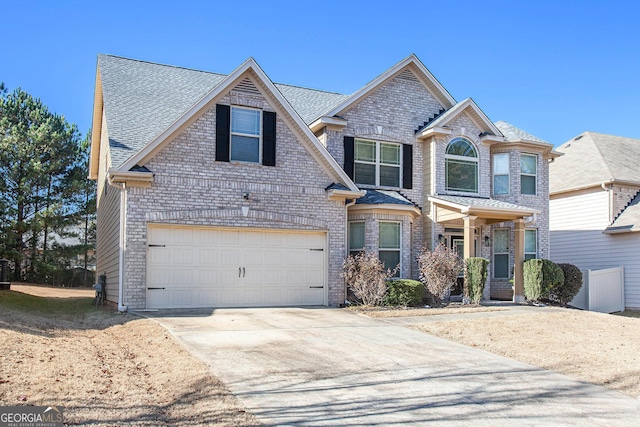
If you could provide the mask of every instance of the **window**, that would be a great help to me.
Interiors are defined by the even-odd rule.
[[[260,163],[261,139],[261,111],[245,108],[231,107],[231,132],[230,159],[233,161],[238,161],[256,163]]]
[[[399,222],[381,222],[379,224],[379,258],[384,264],[385,269],[390,269],[392,270],[400,266],[401,238],[401,226]],[[394,276],[395,277],[400,277],[400,269],[399,267]]]
[[[526,155],[522,154],[521,157],[521,194],[536,195],[537,156],[533,155]]]
[[[349,246],[349,254],[354,255],[360,252],[365,250],[365,222],[358,221],[360,222],[349,222],[348,236]]]
[[[445,188],[449,191],[453,191],[478,193],[478,156],[475,147],[467,140],[463,138],[456,138],[447,145],[445,156]]]
[[[509,155],[510,154],[506,153],[493,154],[493,194],[509,194]]]
[[[357,184],[381,186],[386,187],[400,187],[400,144],[387,143],[361,140],[355,140],[354,157],[354,180]]]
[[[494,232],[493,246],[494,258],[494,278],[509,278],[510,275],[509,270],[509,229],[495,229]]]
[[[524,259],[525,261],[537,258],[537,229],[526,229],[524,238],[525,248]]]

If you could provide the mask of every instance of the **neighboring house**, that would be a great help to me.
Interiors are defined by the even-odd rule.
[[[565,154],[550,166],[550,209],[551,253],[554,261],[572,263],[584,270],[590,269],[594,270],[624,265],[625,306],[629,308],[640,309],[640,232],[640,188],[640,140],[590,132],[584,132],[557,148]]]
[[[339,305],[346,299],[341,263],[347,254],[366,249],[377,252],[388,267],[400,266],[398,277],[419,278],[416,257],[423,246],[431,248],[442,241],[466,257],[477,255],[491,259],[491,270],[485,297],[522,300],[522,260],[533,257],[548,257],[548,160],[558,156],[547,143],[504,122],[492,123],[471,98],[457,103],[417,58],[410,55],[350,96],[273,83],[252,58],[228,75],[217,74],[105,55],[98,56],[90,169],[90,178],[98,180],[97,219],[97,274],[107,274],[107,298],[121,307],[136,308],[319,305]]]

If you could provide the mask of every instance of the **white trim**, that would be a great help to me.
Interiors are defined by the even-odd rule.
[[[394,142],[379,141],[363,138],[354,138],[354,177],[353,181],[358,185],[365,186],[372,186],[376,188],[382,187],[397,190],[402,188],[403,182],[402,183],[403,177],[403,144]],[[356,163],[370,165],[374,165],[375,169],[375,184],[356,183]],[[356,160],[356,146],[358,141],[376,144],[375,145],[375,157],[374,161]],[[381,166],[384,166],[398,168],[398,186],[392,186],[382,185],[380,182],[380,170]],[[382,163],[381,158],[381,144],[392,145],[398,147],[398,156],[399,162],[396,166],[395,164]]]
[[[454,106],[431,123],[428,128],[444,127],[460,114],[464,112],[467,108],[471,108],[477,116],[481,119],[483,123],[476,123],[474,117],[469,116],[480,129],[483,128],[482,124],[484,124],[485,128],[495,134],[494,143],[500,140],[504,140],[500,131],[479,107],[472,98],[467,98]]]
[[[358,212],[363,213],[379,211],[391,211],[400,212],[401,214],[408,213],[412,214],[413,217],[417,217],[422,215],[420,209],[413,205],[409,205],[395,204],[389,203],[387,204],[358,204],[354,205],[349,208],[349,213],[353,213]]]
[[[331,117],[337,115],[341,112],[359,101],[370,93],[387,80],[407,67],[413,65],[422,73],[424,78],[435,87],[439,94],[434,94],[428,87],[427,89],[436,100],[446,108],[450,108],[451,106],[455,105],[456,101],[446,90],[426,67],[421,62],[413,53],[411,55],[399,62],[354,93],[354,94],[339,104],[323,116]]]
[[[380,251],[393,252],[397,251],[399,255],[399,268],[397,274],[399,278],[403,277],[403,264],[402,260],[403,250],[403,245],[402,230],[403,226],[402,221],[386,220],[377,220],[378,228],[378,248],[377,246],[378,254],[378,259],[379,257]],[[398,230],[399,234],[399,248],[384,248],[380,246],[380,225],[384,223],[389,223],[398,224],[399,226]]]
[[[266,87],[275,100],[279,102],[308,141],[311,148],[320,155],[320,159],[327,166],[326,170],[332,172],[348,187],[353,191],[360,191],[357,187],[308,127],[289,103],[257,64],[253,58],[249,58],[235,70],[221,81],[216,87],[198,101],[180,117],[142,149],[136,153],[120,166],[118,170],[128,170],[140,162],[144,164],[143,159],[150,158],[162,143],[173,136],[192,121],[199,112],[205,108],[217,97],[234,87],[235,83],[239,80],[249,71],[253,71]]]
[[[493,228],[492,232],[492,236],[491,259],[493,265],[492,274],[492,279],[503,280],[509,279],[512,277],[510,268],[511,264],[511,257],[510,253],[511,249],[511,228],[500,227],[498,228]],[[507,251],[503,252],[496,253],[495,249],[495,231],[506,231],[507,235],[508,244]],[[496,267],[495,256],[496,255],[507,255],[507,277],[496,277],[495,274],[495,265]]]
[[[261,109],[243,106],[231,105],[230,108],[229,148],[229,161],[232,163],[239,163],[262,164],[263,156],[263,110]],[[232,158],[232,150],[233,136],[235,135],[259,140],[258,141],[258,159],[256,162],[244,160],[236,160]],[[258,135],[241,133],[232,131],[233,125],[233,109],[254,111],[258,112],[259,121],[258,126],[259,131]]]
[[[314,121],[309,127],[312,132],[316,132],[320,130],[325,126],[331,130],[342,130],[349,122],[345,119],[337,117],[333,117],[323,116]]]
[[[478,195],[480,190],[480,179],[479,150],[471,140],[463,136],[457,136],[447,142],[444,156],[445,162],[444,166],[445,182],[445,191],[452,192]],[[448,160],[451,160],[459,162],[475,163],[476,169],[476,187],[474,191],[471,191],[463,189],[453,189],[448,187]],[[470,144],[474,151],[475,156],[463,156],[450,154],[446,154],[450,145],[458,140],[462,140]]]
[[[538,188],[538,154],[521,153],[520,158],[520,194],[527,196],[538,196],[537,186]],[[533,176],[535,179],[535,194],[526,193],[522,193],[522,176]],[[536,172],[535,174],[525,173],[522,170],[522,158],[526,156],[527,157],[535,157],[535,163]]]
[[[510,163],[511,157],[509,152],[503,152],[499,153],[495,153],[491,154],[491,158],[492,184],[492,194],[501,196],[505,195],[509,195],[511,193],[510,188],[511,181],[510,176]],[[504,156],[507,155],[507,170],[506,174],[502,173],[496,174],[495,168],[496,164],[495,159],[496,156]],[[507,193],[496,193],[495,187],[495,176],[504,176],[507,176]]]

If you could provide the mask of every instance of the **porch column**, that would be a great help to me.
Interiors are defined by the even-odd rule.
[[[524,282],[523,271],[524,255],[525,219],[518,219],[513,221],[515,226],[514,245],[514,289],[513,302],[525,302],[524,291]]]
[[[470,257],[474,256],[474,252],[475,230],[475,222],[478,216],[466,216],[463,218],[464,224],[464,245],[463,258],[466,259]]]

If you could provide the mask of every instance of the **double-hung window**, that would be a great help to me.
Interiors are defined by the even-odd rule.
[[[525,247],[524,260],[526,261],[532,259],[537,259],[537,229],[525,229],[525,239],[524,237]]]
[[[509,194],[509,154],[506,153],[493,154],[493,193],[497,195],[504,194]]]
[[[521,157],[521,194],[532,195],[536,195],[537,169],[537,156],[533,155],[529,155],[523,154]]]
[[[476,150],[472,143],[463,138],[456,138],[447,145],[445,156],[445,187],[447,191],[478,193],[478,155]]]
[[[379,221],[379,258],[384,264],[384,268],[393,270],[398,267],[395,274],[395,278],[400,276],[401,250],[401,224],[398,222]]]
[[[365,250],[365,221],[354,221],[349,223],[348,235],[349,247],[349,254],[354,255]]]
[[[400,144],[388,143],[355,139],[354,150],[354,181],[358,184],[396,188],[400,187],[400,175],[401,169],[400,154]]]
[[[493,264],[494,272],[494,278],[502,278],[506,279],[510,277],[509,266],[509,229],[503,228],[498,229],[494,229],[493,242],[493,256],[494,260]]]
[[[261,131],[262,127],[261,122],[261,111],[252,109],[237,107],[231,107],[231,125],[230,160],[237,161],[255,163],[260,163],[261,153]]]

